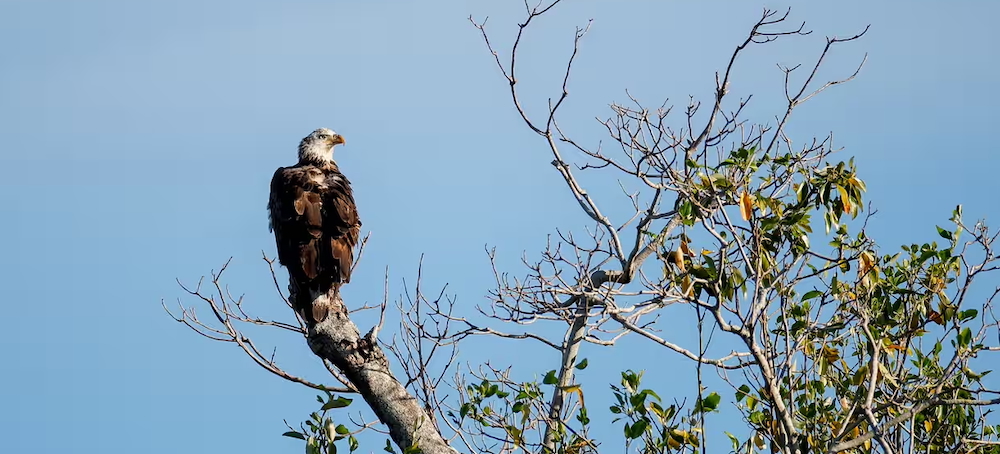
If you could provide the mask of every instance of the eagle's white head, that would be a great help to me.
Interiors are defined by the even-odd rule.
[[[335,145],[347,143],[342,136],[327,128],[319,128],[301,140],[299,147],[298,155],[300,161],[304,161],[321,163],[333,161],[333,149]]]

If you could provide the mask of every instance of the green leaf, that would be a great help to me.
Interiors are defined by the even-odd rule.
[[[936,226],[939,235],[943,238],[948,240],[952,240],[952,232],[946,230],[938,226]]]
[[[356,438],[353,435],[348,437],[348,440],[350,451],[353,452],[357,450],[359,446],[359,443]]]
[[[972,336],[971,331],[969,327],[964,327],[958,336],[958,345],[961,347],[967,347],[971,342]]]
[[[513,441],[515,445],[520,445],[522,438],[522,431],[514,426],[510,425],[506,425],[505,429],[510,437]]]
[[[956,222],[960,220],[961,220],[962,214],[962,205],[957,205],[955,210],[953,211],[953,215],[951,219],[949,219],[953,222]]]
[[[553,385],[557,383],[558,383],[558,378],[556,375],[556,371],[554,370],[550,370],[545,376],[543,380],[543,383],[547,385]]]
[[[290,431],[283,433],[282,436],[304,440],[306,439],[305,435],[299,432],[295,431]]]
[[[803,183],[799,185],[796,191],[797,198],[799,203],[804,205],[809,195],[810,187],[807,182],[803,182]]]
[[[690,201],[684,200],[678,208],[678,213],[682,220],[685,225],[694,225],[693,214],[693,206]]]
[[[713,392],[700,401],[696,406],[696,411],[704,412],[708,412],[713,411],[717,408],[721,400],[721,396],[718,394]]]
[[[630,426],[627,423],[625,429],[625,434],[626,438],[631,439],[636,439],[641,437],[648,426],[648,422],[646,420],[640,419]]]
[[[733,452],[738,452],[739,450],[740,443],[737,437],[727,431],[724,432],[731,441],[732,443],[733,448]]]
[[[351,432],[350,431],[345,425],[341,424],[341,425],[336,426],[335,430],[337,434],[345,435]]]
[[[802,300],[805,301],[821,296],[824,292],[817,290],[812,290],[803,295]]]
[[[385,447],[384,446],[383,450],[389,453],[395,453],[395,452],[389,440],[386,440]]]
[[[736,393],[736,398],[737,402],[741,402],[745,397],[749,395],[750,391],[749,385],[743,384],[744,385],[740,386]]]
[[[332,409],[347,407],[352,403],[352,399],[341,397],[332,400],[325,404],[320,410],[326,411]]]
[[[585,358],[579,362],[575,367],[576,369],[580,370],[584,370],[588,366],[588,362],[587,358]]]
[[[636,411],[643,411],[645,407],[645,401],[648,394],[644,392],[640,392],[630,397],[630,403]]]

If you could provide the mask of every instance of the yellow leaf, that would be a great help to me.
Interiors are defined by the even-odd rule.
[[[869,252],[865,251],[860,254],[859,274],[864,275],[868,273],[873,267],[875,262],[873,256]]]
[[[859,368],[855,373],[852,378],[851,383],[854,385],[858,385],[862,383],[867,377],[869,373],[869,368],[867,364]]]
[[[837,187],[841,197],[841,202],[843,206],[844,212],[847,214],[853,214],[853,207],[847,193],[846,189],[842,185],[837,185]]]
[[[923,425],[924,423],[924,427],[927,432],[931,432],[933,428],[933,424],[929,419],[925,419]]]
[[[752,199],[750,194],[744,191],[740,196],[740,210],[743,220],[748,221],[752,217],[753,205]]]
[[[689,275],[684,275],[682,282],[682,291],[683,295],[689,297],[693,295],[693,284],[691,279]]]
[[[682,444],[688,444],[690,440],[688,432],[676,429],[672,429],[667,437],[667,442],[670,447],[674,449],[680,448]]]
[[[755,445],[758,449],[762,449],[764,446],[764,440],[762,435],[758,432],[753,436],[753,441]]]
[[[684,259],[683,254],[680,250],[671,251],[671,259],[681,272],[686,272],[686,267],[684,263]]]
[[[887,381],[893,386],[897,386],[897,382],[885,364],[879,363],[879,372],[878,377],[880,380],[884,378]]]
[[[863,181],[859,179],[855,176],[852,176],[848,181],[849,184],[861,191],[866,191],[866,186]]]
[[[690,249],[688,244],[687,241],[686,241],[682,239],[680,245],[680,250],[685,254],[689,256],[695,256],[695,253]]]
[[[895,344],[891,344],[884,347],[888,350],[902,351],[907,349],[906,348],[900,345]]]
[[[929,280],[930,286],[929,284],[928,288],[931,292],[936,293],[943,289],[945,284],[943,279],[938,276],[931,276]]]
[[[585,408],[584,400],[584,396],[580,385],[572,385],[568,386],[559,388],[564,392],[571,393],[575,393],[578,395],[581,405],[581,406]]]
[[[579,453],[581,449],[590,442],[587,440],[578,440],[566,448],[566,454],[575,454]]]

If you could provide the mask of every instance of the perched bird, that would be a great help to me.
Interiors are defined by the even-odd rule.
[[[278,168],[272,177],[268,207],[270,230],[274,233],[279,261],[289,272],[292,305],[308,322],[319,323],[327,317],[329,298],[337,298],[340,286],[350,281],[354,247],[357,243],[361,225],[349,180],[342,174],[333,158],[334,146],[346,143],[342,136],[327,128],[319,128],[300,141],[298,152],[298,163],[294,166]]]

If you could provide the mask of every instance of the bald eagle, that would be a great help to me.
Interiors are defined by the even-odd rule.
[[[333,159],[333,146],[346,143],[342,136],[327,128],[319,128],[301,140],[298,150],[298,162],[295,166],[277,168],[271,181],[268,207],[270,228],[275,237],[279,263],[287,268],[290,280],[291,302],[295,310],[312,323],[319,323],[326,318],[328,310],[325,297],[337,296],[340,286],[350,281],[354,247],[357,243],[361,224],[350,184]]]

